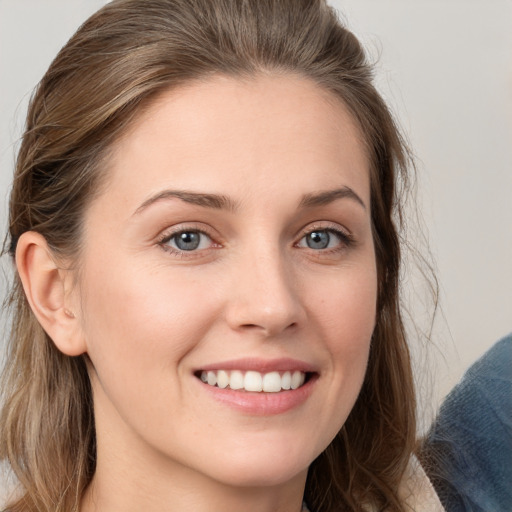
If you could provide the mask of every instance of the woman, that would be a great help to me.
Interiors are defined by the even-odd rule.
[[[20,498],[7,506],[9,511],[208,510],[299,511],[305,502],[312,511],[438,509],[429,486],[411,462],[415,441],[415,404],[409,357],[400,314],[398,291],[400,252],[397,233],[402,197],[397,191],[407,180],[408,155],[388,110],[371,83],[372,71],[358,42],[321,0],[115,0],[89,19],[61,51],[42,80],[31,103],[10,202],[9,251],[18,267],[10,300],[14,310],[0,427],[0,455],[9,463],[21,485]]]

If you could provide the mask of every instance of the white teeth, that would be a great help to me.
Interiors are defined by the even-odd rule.
[[[277,392],[281,391],[281,377],[278,372],[272,372],[264,375],[262,387],[263,387],[263,391],[268,392]]]
[[[304,374],[298,371],[296,371],[292,374],[291,379],[291,389],[296,389],[300,387],[304,382]]]
[[[244,373],[239,370],[234,370],[230,372],[225,370],[219,370],[217,371],[203,371],[200,376],[201,380],[205,383],[211,386],[216,386],[220,388],[229,388],[235,390],[243,390],[251,392],[260,392],[275,393],[284,390],[294,390],[300,387],[304,384],[306,376],[304,372],[298,371],[291,372],[287,371],[282,374],[276,371],[263,374],[255,371],[248,371]]]
[[[242,389],[244,386],[244,376],[242,372],[236,370],[231,372],[229,385],[231,389],[235,390]]]
[[[230,382],[229,376],[227,372],[222,370],[217,373],[217,386],[220,388],[226,388],[229,384],[229,380]]]
[[[262,376],[259,372],[249,371],[245,373],[244,382],[244,389],[247,391],[258,392],[262,391]]]
[[[212,371],[208,371],[207,374],[207,383],[212,386],[215,386],[217,382],[217,378],[216,373]]]
[[[291,373],[288,371],[284,373],[281,380],[281,385],[283,389],[288,390],[291,388]]]

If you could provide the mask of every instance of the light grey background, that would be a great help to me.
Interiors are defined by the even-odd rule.
[[[425,350],[412,338],[419,374],[430,375],[433,386],[432,401],[423,403],[425,410],[431,409],[459,378],[466,367],[500,337],[512,330],[512,32],[512,0],[333,0],[357,35],[361,37],[373,57],[379,56],[377,68],[380,89],[397,114],[418,159],[420,203],[435,259],[441,287],[441,306],[444,317],[434,327],[432,358],[438,368],[425,370]],[[7,199],[14,155],[23,124],[26,107],[30,93],[59,49],[86,17],[106,2],[100,0],[0,0],[0,221],[2,236],[5,231]],[[412,316],[424,317],[421,295],[417,293],[416,279],[409,279],[404,287],[412,297]]]
[[[419,173],[420,205],[437,265],[437,273],[440,283],[442,316],[434,329],[433,338],[436,348],[428,359],[438,366],[426,372],[432,379],[433,400],[423,404],[428,417],[430,402],[434,407],[459,379],[465,369],[498,339],[512,330],[512,29],[512,0],[339,0],[332,2],[344,13],[352,29],[379,55],[378,80],[382,92],[397,113],[417,157]],[[412,291],[412,315],[423,316],[421,297]],[[426,353],[422,347],[413,346],[418,368],[422,368]],[[430,384],[417,372],[422,386]],[[426,389],[424,400],[430,395]]]

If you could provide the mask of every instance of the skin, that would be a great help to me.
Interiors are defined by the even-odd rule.
[[[138,119],[115,148],[108,166],[108,183],[86,212],[79,284],[66,300],[77,330],[71,337],[72,351],[88,353],[97,428],[98,451],[97,472],[82,501],[82,511],[266,511],[299,512],[308,466],[340,430],[355,402],[364,377],[375,318],[377,276],[371,228],[368,160],[356,124],[342,103],[306,79],[286,76],[259,76],[245,81],[221,76],[162,94]],[[251,414],[217,401],[193,372],[208,365],[240,358],[293,358],[312,366],[316,379],[307,400],[281,414]],[[224,208],[200,205],[172,196],[153,199],[169,190],[223,195],[230,203]],[[180,231],[204,231],[198,250],[179,251],[171,234]],[[342,189],[354,192],[309,206],[302,204],[305,196]],[[309,248],[306,235],[314,230],[330,233],[330,245],[327,249]],[[349,234],[349,242],[328,229]]]

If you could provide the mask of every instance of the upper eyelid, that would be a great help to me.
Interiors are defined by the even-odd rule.
[[[213,240],[216,236],[212,229],[209,229],[192,222],[193,223],[182,223],[175,226],[169,227],[164,229],[158,234],[157,238],[160,242],[167,239],[170,239],[180,233],[187,232],[197,232],[202,234],[208,237]]]
[[[192,229],[188,230],[184,229],[186,230],[179,230],[175,232],[166,234],[166,235],[159,239],[158,244],[162,244],[166,243],[170,241],[174,238],[181,233],[194,232],[200,233],[202,235],[206,236],[211,242],[215,244],[215,242],[213,238],[207,233],[203,231]]]
[[[337,223],[330,221],[318,221],[316,222],[310,223],[300,229],[297,236],[300,238],[316,230],[319,231],[329,231],[338,232],[348,237],[353,237],[352,232],[347,228]]]
[[[319,229],[314,229],[306,231],[302,236],[300,236],[297,243],[301,242],[305,237],[313,233],[318,232],[323,232],[332,233],[343,241],[347,242],[352,241],[352,236],[339,229],[329,228],[321,228],[323,229],[317,228]]]

